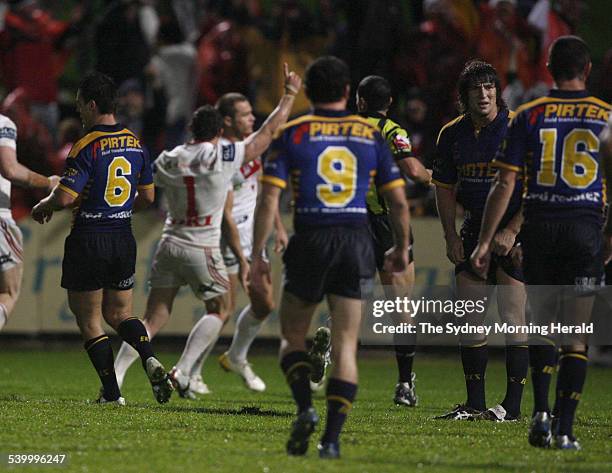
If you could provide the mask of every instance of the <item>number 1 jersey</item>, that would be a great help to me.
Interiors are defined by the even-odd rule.
[[[72,232],[84,231],[107,232],[131,229],[132,208],[137,190],[142,190],[153,187],[150,161],[147,151],[141,147],[139,140],[132,132],[117,123],[116,125],[96,125],[81,139],[73,146],[66,160],[66,166],[59,185],[60,189],[70,194],[76,198],[73,214]]]

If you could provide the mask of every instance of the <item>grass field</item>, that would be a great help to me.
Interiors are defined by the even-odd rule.
[[[140,366],[134,366],[128,374],[123,392],[128,403],[126,407],[97,405],[87,402],[97,394],[98,381],[83,351],[48,352],[4,350],[0,352],[0,453],[66,453],[69,457],[68,464],[61,467],[12,467],[8,471],[48,471],[117,472],[368,472],[436,471],[539,472],[549,471],[572,472],[612,471],[612,374],[610,370],[590,369],[575,431],[585,449],[581,453],[534,449],[528,446],[526,438],[528,419],[513,423],[435,421],[431,419],[464,398],[462,374],[458,358],[423,356],[416,361],[417,389],[422,403],[415,409],[397,408],[390,402],[396,374],[391,355],[360,356],[361,381],[357,401],[346,425],[342,440],[342,460],[322,462],[316,455],[316,433],[306,458],[288,458],[283,450],[294,408],[273,354],[253,357],[256,370],[269,385],[264,394],[248,393],[236,375],[223,373],[212,356],[205,368],[205,379],[214,393],[194,401],[186,401],[174,396],[168,405],[156,405]],[[490,361],[488,376],[488,402],[492,405],[503,397],[504,368],[501,361]],[[176,353],[161,353],[160,359],[170,367],[178,357]],[[531,412],[531,392],[528,383],[522,412]],[[324,399],[319,395],[315,401],[319,414],[324,414]],[[7,469],[5,456],[0,470]]]

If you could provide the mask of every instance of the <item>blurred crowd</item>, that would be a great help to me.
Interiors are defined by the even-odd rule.
[[[9,116],[18,126],[18,159],[30,168],[43,174],[60,173],[69,148],[84,134],[74,108],[74,96],[80,77],[92,68],[112,76],[119,86],[119,120],[139,135],[154,157],[162,150],[178,145],[187,138],[187,125],[194,108],[205,103],[214,104],[222,94],[235,90],[249,97],[258,116],[269,114],[282,90],[281,63],[286,62],[301,75],[312,58],[331,53],[348,61],[355,86],[365,75],[378,74],[391,80],[395,99],[390,115],[409,131],[417,154],[427,166],[431,161],[439,128],[457,114],[456,80],[466,61],[477,56],[493,64],[502,78],[503,96],[510,108],[544,94],[553,83],[545,67],[547,48],[558,36],[575,33],[585,15],[586,2],[579,0],[225,0],[94,0],[84,1],[0,0],[0,112]],[[612,99],[612,48],[597,65],[590,86],[592,92],[608,102]],[[408,190],[416,215],[435,212],[429,189],[410,184]],[[24,216],[41,196],[15,188],[13,208],[16,219]],[[307,99],[302,93],[293,110],[298,114],[308,111]]]

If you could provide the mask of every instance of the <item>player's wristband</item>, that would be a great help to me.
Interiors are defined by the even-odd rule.
[[[286,95],[290,95],[295,96],[298,94],[299,90],[289,85],[285,85],[284,88]]]

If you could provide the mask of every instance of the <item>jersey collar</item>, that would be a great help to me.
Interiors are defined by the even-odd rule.
[[[87,132],[93,132],[97,131],[106,132],[114,132],[123,130],[125,128],[122,124],[117,123],[113,125],[95,125]]]
[[[340,117],[347,116],[351,114],[351,112],[347,110],[336,110],[320,109],[316,108],[313,110],[313,114],[318,116],[331,117]]]
[[[555,89],[551,89],[549,93],[549,97],[562,98],[572,99],[573,98],[584,98],[590,96],[589,92],[586,90],[575,91]]]

